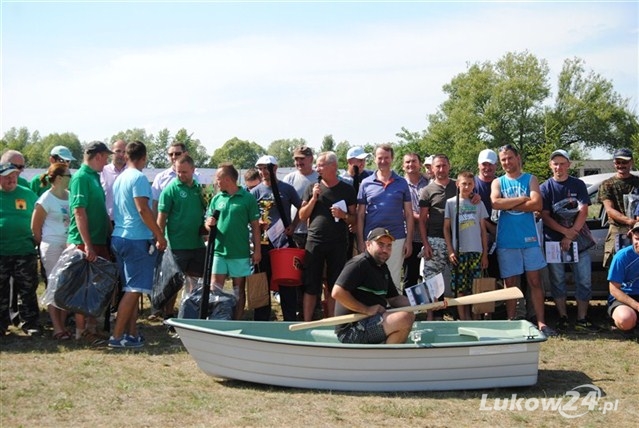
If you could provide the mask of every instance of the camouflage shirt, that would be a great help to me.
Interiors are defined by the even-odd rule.
[[[624,203],[623,196],[626,195],[639,192],[639,177],[632,175],[629,178],[621,179],[615,176],[606,180],[600,185],[599,194],[599,202],[603,203],[604,200],[610,200],[614,209],[624,214],[625,215],[626,211]],[[620,226],[615,223],[611,221],[615,225]]]

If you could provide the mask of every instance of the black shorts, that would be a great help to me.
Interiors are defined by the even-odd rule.
[[[183,250],[172,250],[174,256],[178,265],[184,274],[196,277],[202,277],[204,272],[204,267],[206,255],[206,250],[203,246],[202,248]]]
[[[347,243],[333,243],[327,244],[308,241],[306,248],[303,284],[304,282],[304,293],[316,296],[322,294],[322,284],[324,276],[324,268],[326,265],[326,280],[327,286],[330,291],[342,270],[347,260],[347,256],[346,251],[347,247]]]
[[[386,342],[386,335],[383,328],[383,318],[382,314],[378,314],[371,317],[336,328],[336,333],[340,342],[345,343],[370,344],[378,344]]]
[[[617,300],[613,300],[613,302],[608,304],[608,314],[611,318],[615,309],[620,306],[625,305],[625,304]],[[630,297],[637,301],[639,301],[639,295],[630,295]],[[638,313],[639,313],[638,311],[634,311]]]

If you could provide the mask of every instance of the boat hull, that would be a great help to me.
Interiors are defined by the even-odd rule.
[[[171,319],[166,322],[175,328],[188,351],[196,361],[201,370],[212,376],[279,386],[315,389],[353,391],[420,391],[477,389],[534,385],[537,381],[539,349],[546,337],[526,321],[417,322],[413,331],[421,331],[421,338],[409,338],[409,343],[398,345],[355,345],[338,343],[331,327],[295,332],[288,331],[288,323]]]

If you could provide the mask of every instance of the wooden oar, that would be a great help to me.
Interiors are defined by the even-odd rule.
[[[467,305],[491,302],[523,298],[523,294],[519,288],[515,287],[492,291],[456,298],[446,299],[447,306],[452,306]],[[357,313],[338,316],[315,321],[293,324],[289,326],[289,331],[294,331],[324,326],[330,326],[355,322],[371,316],[365,314]],[[420,312],[439,308],[443,306],[445,302],[435,302],[421,305],[401,307],[389,309],[387,312],[398,312],[402,311],[411,312]]]

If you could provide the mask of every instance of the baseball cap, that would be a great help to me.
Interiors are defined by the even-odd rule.
[[[313,156],[313,152],[312,149],[304,145],[295,148],[293,152],[293,156],[294,158],[299,157]]]
[[[384,228],[379,227],[371,230],[367,236],[367,241],[371,241],[375,240],[375,241],[382,237],[386,236],[390,238],[392,242],[393,241],[396,240],[388,230]]]
[[[434,157],[435,156],[431,155],[427,157],[426,157],[424,161],[424,164],[427,165],[432,165],[434,158]]]
[[[66,161],[71,161],[76,160],[76,159],[68,148],[64,146],[56,146],[51,150],[50,155],[53,156],[57,156],[62,159]]]
[[[98,141],[93,141],[86,146],[85,151],[86,154],[96,154],[106,152],[110,154],[114,153],[109,149],[107,145],[102,142]]]
[[[487,162],[492,164],[496,164],[498,159],[497,155],[493,150],[489,149],[484,149],[479,153],[477,161],[479,165],[480,164]]]
[[[7,162],[8,163],[4,163],[0,164],[0,176],[6,176],[10,174],[15,172],[19,172],[19,169],[13,163]]]
[[[632,151],[627,148],[620,148],[614,152],[613,159],[633,160],[633,156]]]
[[[368,158],[371,154],[366,153],[362,147],[357,146],[349,149],[347,153],[347,160],[355,158],[360,159],[364,159]]]
[[[550,157],[550,160],[557,156],[561,156],[565,158],[570,162],[570,158],[568,154],[565,150],[559,149],[554,151],[553,151]]]
[[[267,164],[278,165],[277,160],[274,156],[268,155],[264,155],[259,158],[256,162],[255,166],[262,165],[269,165]]]
[[[639,230],[639,222],[636,222],[632,228],[628,233],[629,235],[633,233],[638,230]]]

